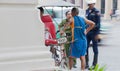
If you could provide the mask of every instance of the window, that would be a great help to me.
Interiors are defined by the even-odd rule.
[[[81,0],[81,4],[80,2],[81,6],[80,4],[81,8],[83,8],[83,0]]]
[[[117,0],[113,0],[113,14],[115,14],[115,10],[117,10]]]
[[[105,12],[105,0],[101,0],[101,14],[104,14]]]

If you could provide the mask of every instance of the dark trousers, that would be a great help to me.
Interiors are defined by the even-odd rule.
[[[96,34],[92,32],[93,33],[88,33],[86,37],[87,37],[87,53],[85,57],[86,59],[86,66],[89,66],[89,47],[91,40],[92,42],[93,45],[92,46],[94,54],[93,64],[91,64],[95,66],[97,64],[98,60],[98,41],[96,39],[97,34]]]

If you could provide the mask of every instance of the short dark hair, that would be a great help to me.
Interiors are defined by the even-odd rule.
[[[43,7],[38,7],[39,10],[43,13],[44,13],[44,11]]]
[[[67,11],[65,14],[67,17],[67,14],[71,11]]]
[[[72,14],[73,13],[76,15],[80,14],[79,13],[79,9],[74,7],[75,8],[72,8],[71,12],[72,10]]]

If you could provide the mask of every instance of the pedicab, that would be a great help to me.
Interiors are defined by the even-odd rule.
[[[40,0],[39,2],[39,6],[38,4],[37,8],[42,7],[44,8],[45,12],[45,14],[49,14],[50,15],[48,20],[48,18],[45,18],[43,19],[47,21],[47,22],[51,22],[53,24],[54,24],[56,31],[55,29],[56,35],[56,39],[52,39],[51,35],[52,35],[49,30],[51,28],[49,27],[45,27],[45,34],[47,35],[45,35],[47,39],[45,39],[45,43],[48,47],[49,45],[51,49],[50,50],[52,53],[52,57],[53,57],[55,61],[55,65],[63,69],[68,69],[69,67],[68,68],[69,64],[68,66],[68,60],[65,53],[67,52],[64,51],[64,47],[60,45],[66,43],[67,41],[67,37],[65,36],[61,38],[60,35],[58,27],[59,23],[64,19],[65,19],[65,14],[64,16],[65,12],[68,12],[66,11],[70,10],[74,7],[78,7],[80,12],[79,15],[83,17],[85,17],[85,11],[82,9],[81,9],[79,5],[75,5],[61,0]],[[47,26],[51,24],[49,23],[50,24],[46,23],[49,24],[45,26]],[[43,16],[45,17],[45,15]]]

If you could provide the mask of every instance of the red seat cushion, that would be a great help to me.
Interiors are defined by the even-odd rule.
[[[48,28],[49,31],[53,39],[57,38],[56,37],[55,26],[50,15],[45,15],[41,17],[42,22],[44,23],[46,28]]]
[[[57,40],[50,39],[46,39],[45,42],[46,47],[47,46],[51,45],[55,45],[58,44]]]
[[[45,15],[41,17],[41,20],[44,22],[53,22],[51,16],[49,15]]]

